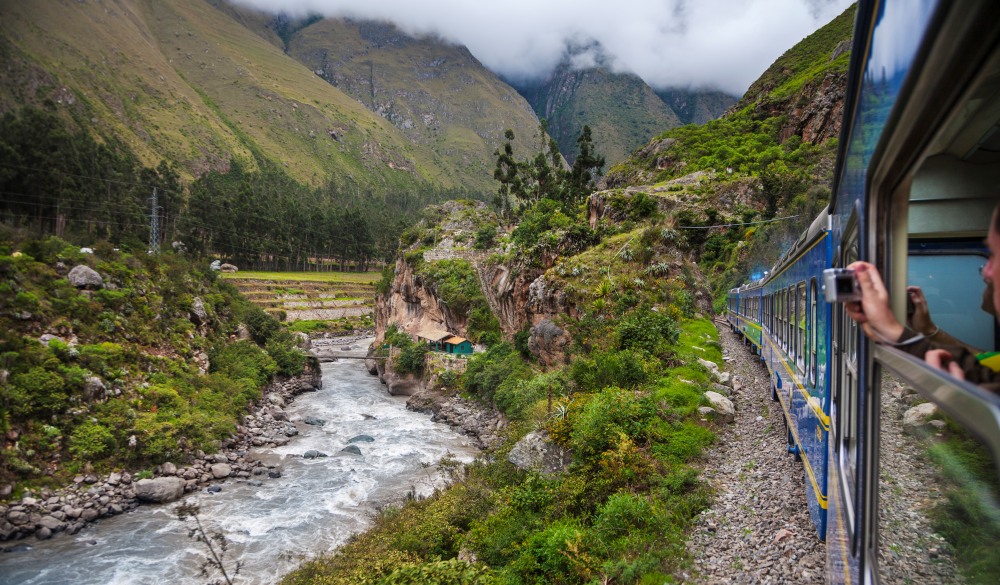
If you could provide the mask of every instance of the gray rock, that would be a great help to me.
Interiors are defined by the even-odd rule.
[[[360,456],[362,453],[359,447],[355,445],[349,445],[342,449],[339,453],[347,454],[351,454]]]
[[[346,442],[350,444],[362,442],[367,443],[371,443],[375,441],[375,439],[368,435],[360,435],[353,437]]]
[[[179,499],[183,495],[185,486],[185,480],[178,477],[160,477],[153,479],[145,479],[141,480],[136,483],[136,496],[140,501],[160,503],[173,501]],[[84,518],[88,512],[84,511]]]
[[[735,408],[731,400],[714,391],[709,391],[704,394],[709,402],[718,414],[718,417],[721,422],[729,423],[735,421]]]
[[[41,526],[47,528],[52,531],[58,531],[63,529],[66,527],[66,523],[53,516],[49,515],[50,516],[43,516],[37,524]]]
[[[95,290],[103,287],[103,279],[99,274],[88,266],[84,265],[77,265],[68,273],[67,278],[72,285],[79,289],[86,289]]]
[[[218,485],[211,485],[206,488],[206,492],[211,493],[218,493],[222,491],[222,487]]]
[[[323,458],[328,456],[328,455],[319,451],[315,450],[308,450],[301,456],[305,459]]]
[[[194,297],[190,313],[190,320],[196,325],[208,324],[208,315],[201,297]]]
[[[535,431],[522,438],[512,449],[508,455],[508,461],[520,469],[539,472],[545,474],[553,474],[565,470],[571,460],[571,454],[566,450],[550,442],[547,433],[543,431]]]
[[[176,465],[171,462],[164,462],[160,467],[159,474],[166,476],[173,476],[177,474],[177,469]]]
[[[306,424],[316,426],[324,426],[327,422],[326,420],[311,416],[308,416],[302,421]]]
[[[276,479],[281,477],[282,475],[281,471],[277,470],[270,470],[268,473],[268,477],[272,479]]]
[[[937,406],[933,403],[927,402],[913,407],[909,409],[904,413],[903,420],[903,427],[905,432],[914,433],[918,429],[927,425],[930,421],[937,413]]]
[[[229,477],[232,473],[232,467],[227,463],[216,463],[211,466],[211,472],[214,478],[219,479]]]

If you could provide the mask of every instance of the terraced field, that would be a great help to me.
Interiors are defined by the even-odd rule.
[[[240,272],[222,276],[236,286],[244,296],[279,319],[291,324],[294,329],[338,331],[370,328],[373,323],[375,284],[380,275],[374,272],[366,273],[290,273]]]

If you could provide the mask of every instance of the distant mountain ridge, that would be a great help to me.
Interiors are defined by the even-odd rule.
[[[287,34],[288,44],[270,24],[274,17],[239,9],[220,1],[178,0],[167,3],[132,0],[61,3],[0,1],[0,52],[6,65],[0,72],[0,113],[15,112],[25,105],[51,103],[77,126],[105,139],[120,140],[151,167],[163,159],[174,162],[188,178],[213,170],[226,170],[232,159],[253,170],[258,160],[272,161],[301,183],[317,185],[332,180],[366,189],[420,183],[492,192],[493,153],[505,127],[536,128],[537,119],[522,98],[460,48],[437,43],[438,58],[463,66],[470,82],[459,91],[442,91],[448,110],[462,113],[485,111],[494,119],[462,128],[448,124],[447,116],[431,111],[441,130],[434,141],[421,142],[391,114],[405,109],[397,98],[387,116],[371,110],[349,87],[338,88],[292,56],[311,54],[310,37],[322,30],[345,35],[352,29],[324,21]],[[367,61],[376,73],[385,70],[367,47]],[[407,112],[405,118],[423,126],[423,117]],[[526,149],[531,137],[525,129],[522,144]],[[333,59],[340,66],[351,62]]]
[[[576,139],[585,124],[591,127],[596,145],[609,166],[621,161],[655,135],[684,124],[705,122],[721,115],[737,98],[716,90],[671,89],[655,90],[635,74],[614,71],[602,64],[581,68],[572,65],[569,54],[546,79],[511,83],[531,104],[538,117],[547,120],[550,134],[556,139],[563,154],[572,162]]]

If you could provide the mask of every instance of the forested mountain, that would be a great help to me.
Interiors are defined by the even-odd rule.
[[[162,243],[177,240],[245,267],[295,268],[366,267],[372,260],[392,257],[401,228],[422,206],[451,198],[488,196],[493,189],[494,154],[506,126],[519,129],[515,145],[533,144],[538,121],[520,96],[471,58],[466,50],[438,43],[411,41],[422,49],[405,52],[427,56],[427,67],[440,74],[423,93],[442,92],[442,110],[409,110],[405,121],[363,104],[284,52],[288,41],[305,25],[235,8],[226,3],[185,0],[167,3],[123,0],[95,3],[15,2],[0,0],[0,115],[0,215],[5,221],[86,244],[102,239],[135,251],[144,248],[150,237],[154,187]],[[399,73],[410,65],[390,66],[405,56],[398,52],[381,61],[392,73],[367,76],[414,88],[418,81]],[[343,37],[352,25],[330,21],[307,29],[318,39]],[[412,119],[427,131],[407,134]],[[348,62],[357,48],[343,48]],[[403,99],[388,103],[398,112]],[[483,108],[485,97],[497,98]]]
[[[0,52],[6,65],[0,73],[0,114],[49,100],[93,135],[121,140],[149,167],[165,160],[174,164],[182,177],[197,177],[209,170],[225,171],[234,159],[250,170],[258,167],[258,158],[276,164],[299,182],[316,186],[331,181],[372,189],[423,183],[490,191],[492,156],[505,127],[532,129],[538,124],[529,108],[503,83],[460,48],[425,42],[427,70],[453,74],[462,91],[448,92],[448,107],[459,112],[475,112],[486,95],[497,96],[488,108],[494,127],[484,122],[462,133],[449,129],[450,122],[432,110],[405,115],[435,136],[436,149],[400,129],[406,125],[365,106],[354,94],[341,90],[285,52],[278,33],[263,34],[271,18],[238,11],[225,3],[190,0],[151,2],[140,0],[59,3],[0,1]],[[309,53],[308,38],[322,46],[325,31],[338,37],[344,32],[331,21],[307,27],[308,37],[294,45]],[[358,67],[369,67],[365,79],[385,80],[380,63],[370,56],[358,60]],[[434,68],[431,64],[440,59],[461,64],[467,79],[449,66]],[[382,64],[401,58],[397,52]],[[424,113],[436,120],[425,124]],[[391,81],[405,87],[406,79]],[[356,56],[349,49],[344,58]]]
[[[675,112],[638,76],[628,73],[616,73],[603,66],[574,68],[568,57],[547,79],[517,83],[517,88],[528,100],[539,117],[547,120],[549,132],[556,140],[563,155],[572,163],[576,140],[585,124],[591,128],[594,141],[609,165],[619,162],[651,136],[680,125],[681,121]]]

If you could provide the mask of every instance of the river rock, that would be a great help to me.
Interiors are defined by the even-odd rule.
[[[324,426],[327,422],[326,420],[311,416],[307,416],[303,421],[305,424],[317,426]]]
[[[358,456],[363,455],[359,447],[355,445],[349,445],[342,449],[341,449],[339,453],[358,455]]]
[[[95,290],[103,287],[103,279],[99,274],[88,266],[84,265],[77,265],[68,273],[67,278],[72,285],[79,289],[86,289]]]
[[[232,468],[229,464],[225,463],[216,463],[211,466],[211,472],[214,478],[218,479],[222,479],[228,477],[232,474]]]
[[[315,450],[309,450],[302,454],[303,459],[310,459],[323,458],[328,456],[328,455],[319,451]]]
[[[178,477],[161,477],[153,479],[143,479],[136,483],[136,497],[142,501],[160,503],[173,501],[178,499],[183,495],[185,486],[185,480]],[[89,510],[84,512],[84,519],[86,519],[87,513]]]
[[[568,451],[549,441],[546,431],[535,431],[522,438],[512,449],[508,455],[508,461],[520,469],[528,471],[533,471],[544,474],[553,474],[565,470],[571,459],[571,455]]]
[[[353,437],[347,441],[348,444],[362,442],[367,443],[371,443],[376,440],[371,436],[362,434],[357,436]]]
[[[169,476],[173,476],[177,474],[177,469],[176,465],[170,462],[164,462],[160,467],[159,471],[160,475]]]

